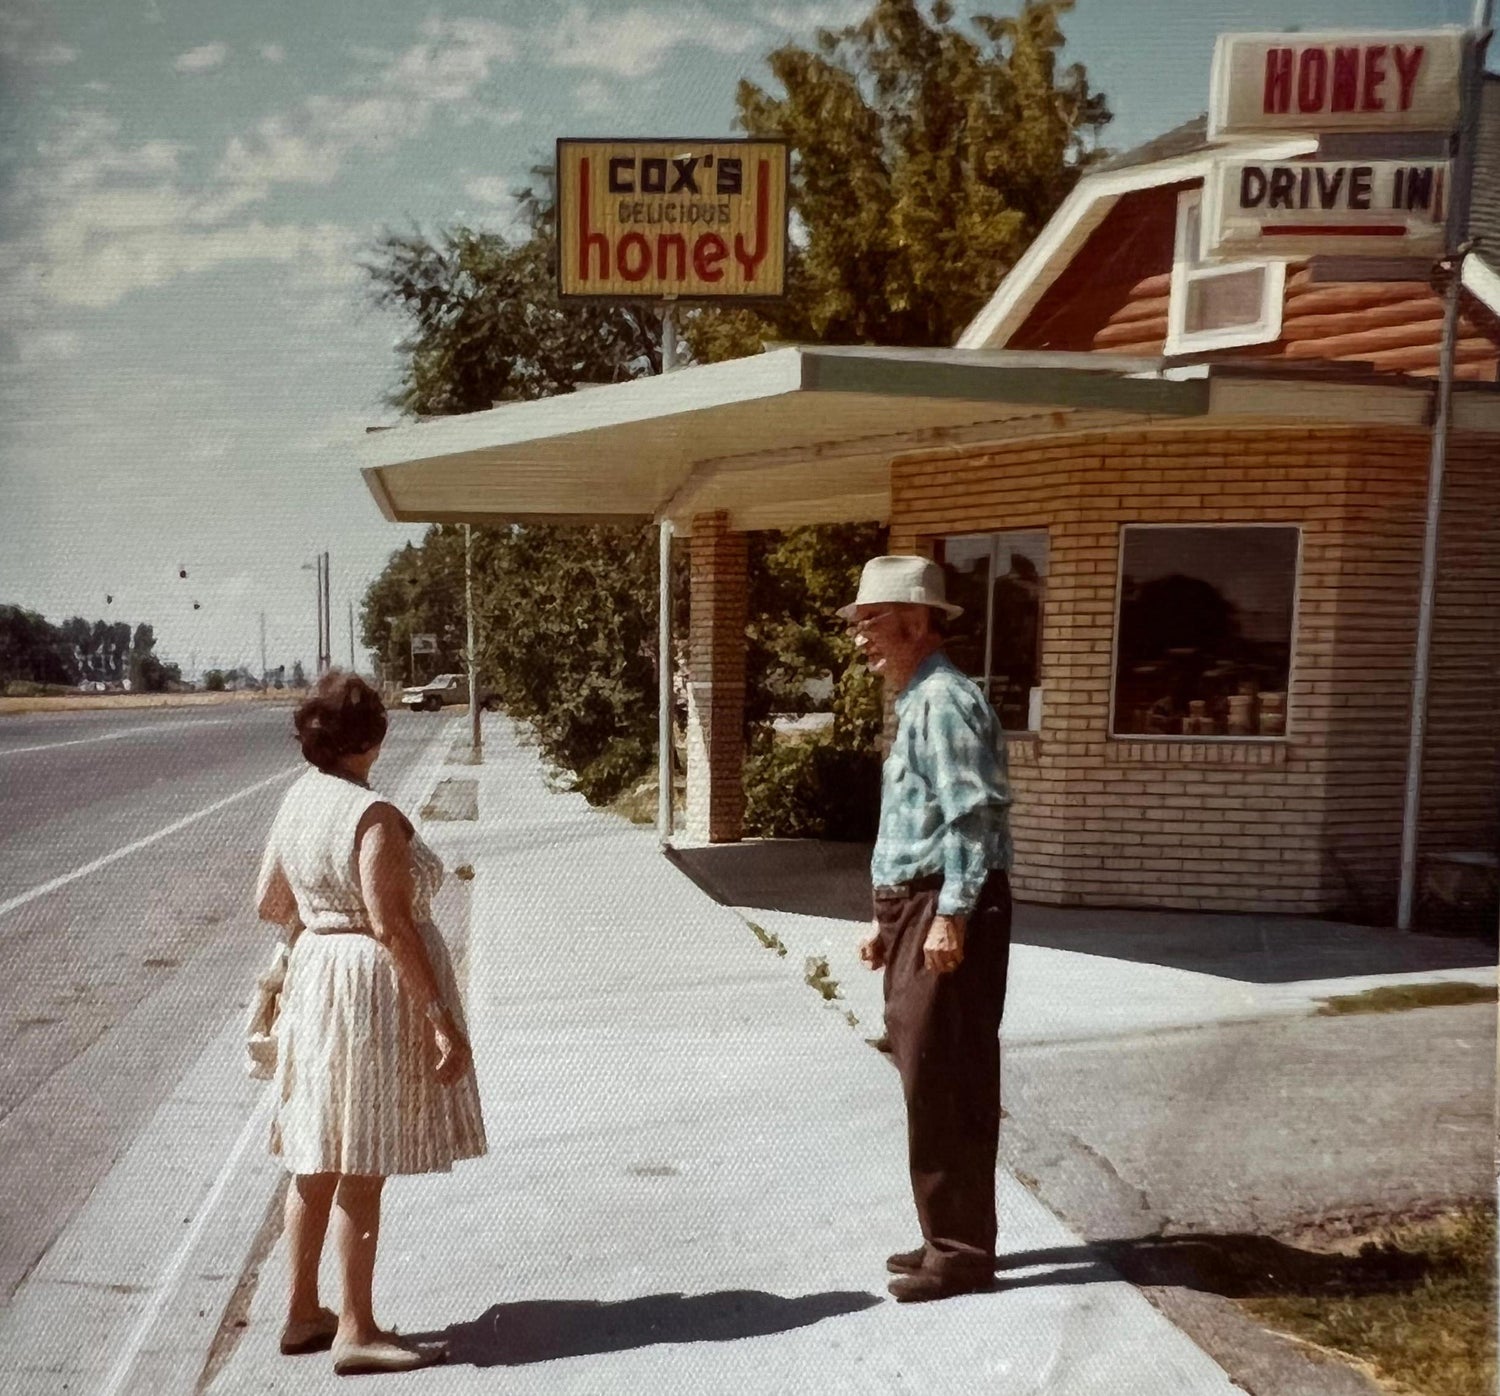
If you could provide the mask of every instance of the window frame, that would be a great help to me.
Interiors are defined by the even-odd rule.
[[[1285,265],[1284,261],[1251,259],[1205,265],[1200,264],[1201,247],[1190,249],[1186,246],[1189,211],[1197,209],[1201,245],[1204,189],[1200,187],[1178,193],[1165,351],[1166,357],[1274,342],[1281,334],[1285,287]],[[1192,331],[1186,330],[1189,290],[1194,283],[1252,271],[1264,272],[1260,315],[1254,323],[1210,330]]]
[[[1038,606],[1037,629],[1037,687],[1041,693],[1041,718],[1045,723],[1046,693],[1044,653],[1045,618],[1047,613],[1051,558],[1050,529],[1045,525],[1015,528],[989,528],[967,533],[948,533],[934,536],[933,542],[943,546],[945,557],[942,565],[947,566],[946,544],[951,541],[990,538],[990,568],[986,596],[984,622],[984,674],[979,682],[986,701],[994,711],[998,721],[1000,713],[990,696],[989,686],[991,681],[993,661],[993,613],[996,555],[1000,538],[1020,534],[1040,535],[1045,541],[1044,555],[1047,569],[1042,576],[1043,584]],[[1002,735],[1008,739],[1028,739],[1040,736],[1040,727],[1006,728],[1002,725]]]
[[[1159,523],[1141,522],[1120,524],[1118,533],[1116,581],[1113,611],[1108,712],[1106,734],[1109,742],[1142,743],[1287,744],[1293,737],[1293,693],[1297,677],[1300,609],[1305,537],[1305,526],[1299,522],[1251,520],[1223,520],[1197,523],[1180,521]],[[1253,528],[1290,529],[1296,533],[1288,651],[1285,726],[1280,735],[1242,734],[1123,733],[1116,730],[1121,627],[1126,536],[1130,530],[1205,530],[1230,528],[1240,530]]]

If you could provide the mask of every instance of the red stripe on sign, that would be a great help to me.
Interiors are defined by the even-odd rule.
[[[1266,236],[1291,235],[1397,237],[1406,236],[1408,231],[1403,225],[1379,225],[1361,226],[1308,224],[1304,225],[1281,224],[1277,225],[1261,225],[1261,233]]]

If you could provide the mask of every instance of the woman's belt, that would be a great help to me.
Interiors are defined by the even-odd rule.
[[[356,934],[373,935],[373,927],[367,915],[344,912],[329,911],[314,914],[303,929],[314,934]]]

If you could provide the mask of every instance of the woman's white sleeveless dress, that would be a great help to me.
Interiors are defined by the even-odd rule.
[[[436,1080],[432,1028],[388,953],[369,933],[371,924],[361,890],[355,836],[365,812],[385,797],[355,782],[310,768],[288,791],[274,823],[264,857],[278,861],[296,899],[302,927],[290,954],[277,1025],[277,1067],[270,1148],[295,1175],[326,1172],[388,1176],[449,1170],[455,1161],[484,1154],[487,1144],[473,1068],[448,1087]],[[443,863],[414,831],[411,841],[415,918],[447,1004],[462,1027],[463,1012],[448,949],[432,920],[430,905],[444,878]]]

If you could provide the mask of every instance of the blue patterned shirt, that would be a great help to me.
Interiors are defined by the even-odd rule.
[[[925,659],[894,702],[898,730],[883,766],[879,827],[871,868],[874,885],[895,885],[938,873],[944,877],[936,912],[951,915],[971,913],[990,870],[1011,868],[1012,851],[1007,816],[1011,800],[1003,735],[995,712],[975,685],[939,650]]]

